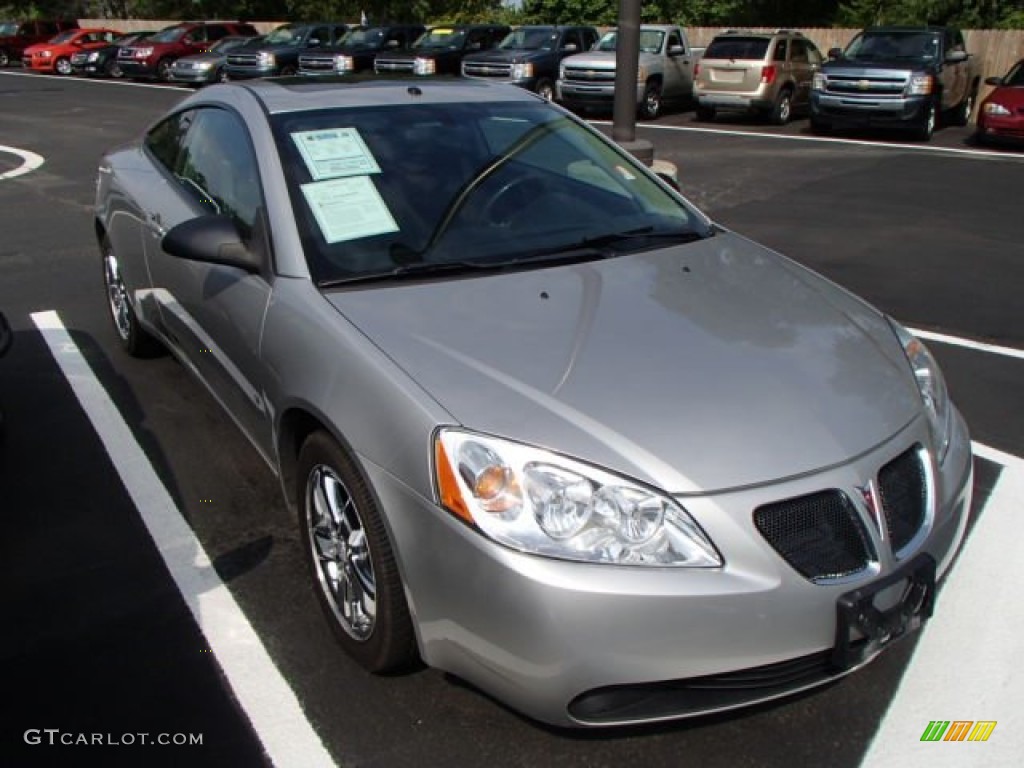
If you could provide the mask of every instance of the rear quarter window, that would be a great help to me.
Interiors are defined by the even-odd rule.
[[[704,59],[762,60],[767,52],[770,40],[765,38],[730,37],[721,39],[714,39],[704,53]]]

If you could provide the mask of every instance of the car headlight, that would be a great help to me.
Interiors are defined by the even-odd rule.
[[[901,344],[913,372],[923,401],[939,462],[944,459],[949,446],[952,423],[952,407],[944,377],[938,364],[925,345],[907,330],[890,318],[889,321]]]
[[[346,72],[354,70],[354,61],[352,56],[342,55],[338,55],[334,57],[334,67],[337,72]]]
[[[96,62],[99,58],[99,52],[92,52],[87,55],[87,62]]]
[[[566,80],[566,67],[563,62],[559,67],[559,71],[558,78],[562,80]]]
[[[826,88],[826,77],[824,73],[819,72],[815,72],[812,79],[812,90],[819,91],[824,91]]]
[[[430,58],[416,58],[414,64],[414,73],[417,75],[433,75],[436,71],[436,63],[434,59]]]
[[[135,57],[141,59],[147,58],[154,53],[154,47],[145,47],[143,48],[139,48],[135,50]]]
[[[270,67],[275,66],[276,62],[275,54],[263,51],[258,54],[258,62],[260,66],[268,66]]]
[[[53,52],[49,50],[45,50],[41,52],[42,57],[46,58],[50,58],[53,56]]]
[[[717,550],[690,515],[670,497],[616,474],[537,447],[452,428],[443,428],[435,438],[434,475],[439,502],[448,511],[499,543],[523,552],[572,561],[637,566],[720,567],[723,562]]]
[[[907,86],[907,95],[927,95],[932,93],[934,86],[934,79],[932,75],[912,75]]]
[[[197,70],[204,71],[208,71],[213,68],[214,65],[213,62],[207,61],[203,61],[201,62],[197,62],[195,66]]]
[[[1011,111],[1001,104],[994,102],[987,102],[982,109],[983,113],[988,115],[1003,116],[1007,116],[1011,115]]]
[[[534,71],[534,67],[532,63],[518,63],[511,66],[511,75],[512,79],[525,79],[533,77]]]

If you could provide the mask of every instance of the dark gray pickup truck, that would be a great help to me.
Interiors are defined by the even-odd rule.
[[[811,96],[811,128],[817,133],[824,133],[834,128],[851,127],[906,127],[922,140],[929,140],[939,120],[948,117],[953,124],[967,125],[972,114],[980,82],[973,58],[967,53],[962,32],[952,27],[879,27],[866,29],[855,37],[845,50],[831,49],[828,60],[814,77]]]

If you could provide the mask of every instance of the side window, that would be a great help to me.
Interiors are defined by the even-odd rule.
[[[779,40],[776,45],[773,58],[776,62],[785,62],[787,58],[787,40]]]
[[[186,136],[178,162],[180,169],[178,173],[184,188],[195,197],[198,203],[211,212],[226,215],[233,219],[245,240],[251,236],[262,206],[257,161],[245,126],[237,116],[225,110],[214,108],[197,110],[197,116]]]
[[[799,63],[803,64],[808,62],[807,48],[803,40],[797,39],[792,41],[791,52],[791,61],[794,63]]]
[[[215,42],[229,35],[230,30],[226,27],[222,25],[211,25],[206,28],[206,40],[210,42]]]
[[[669,51],[673,46],[682,46],[682,41],[680,35],[675,31],[670,33],[668,41],[668,47]]]
[[[319,41],[319,45],[324,46],[329,45],[331,40],[330,33],[330,28],[324,26],[313,29],[307,39],[307,45],[313,40]]]
[[[473,30],[467,37],[466,50],[475,51],[484,49],[489,47],[489,35],[487,30]]]
[[[823,60],[823,56],[813,43],[807,41],[806,45],[808,61],[813,65],[820,65]]]
[[[597,43],[598,37],[596,30],[587,30],[585,37],[585,50],[590,50]]]
[[[159,163],[171,174],[175,174],[177,169],[177,162],[184,137],[193,121],[194,111],[188,111],[170,117],[160,123],[150,130],[145,139],[145,145]]]
[[[562,49],[567,45],[571,44],[576,46],[576,51],[580,52],[585,50],[584,44],[579,30],[573,29],[567,31],[562,41]]]

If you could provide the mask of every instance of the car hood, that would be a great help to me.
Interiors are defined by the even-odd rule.
[[[507,49],[503,50],[493,49],[488,51],[476,53],[466,57],[465,61],[479,63],[508,63],[513,64],[527,62],[554,55],[554,51],[550,50],[536,49],[529,50],[525,49]]]
[[[565,64],[577,67],[593,67],[597,69],[614,69],[616,62],[616,51],[591,51],[586,53],[575,54],[563,60]]]
[[[894,70],[909,71],[928,71],[934,69],[938,65],[934,60],[928,60],[899,58],[889,59],[859,59],[842,58],[826,62],[822,66],[823,70],[831,72],[845,70],[862,72],[868,70],[890,71]]]
[[[884,442],[921,413],[920,397],[894,335],[882,315],[835,286],[760,246],[728,233],[688,245],[594,262],[502,274],[330,292],[325,297],[463,426],[539,445],[619,471],[674,493],[708,492],[763,483],[839,464]]]
[[[216,62],[225,60],[228,53],[211,51],[201,53],[179,58],[175,62],[182,62],[186,63],[212,61]]]

